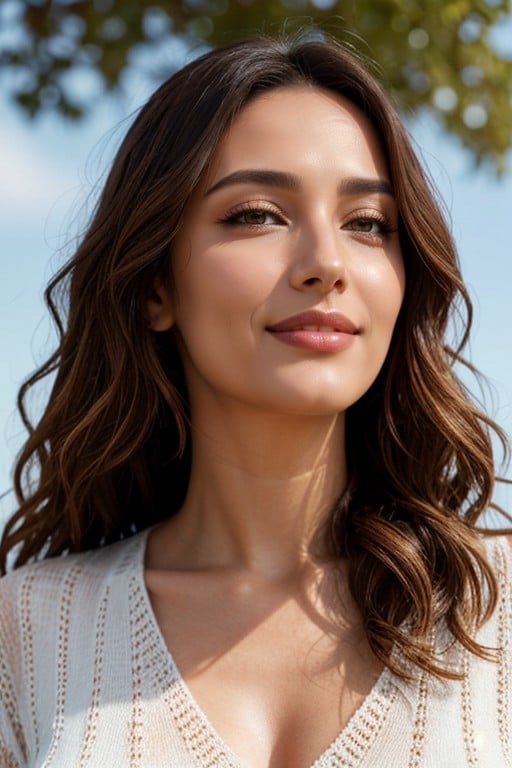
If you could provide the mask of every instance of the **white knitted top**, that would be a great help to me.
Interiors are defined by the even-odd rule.
[[[17,570],[0,580],[0,768],[22,768],[242,768],[241,762],[220,738],[185,685],[159,631],[144,584],[143,567],[146,536],[143,532],[126,541],[93,552],[45,561]],[[478,635],[483,643],[501,648],[499,664],[482,661],[457,648],[458,659],[466,675],[463,682],[440,683],[421,673],[413,683],[407,683],[385,670],[357,712],[312,768],[504,768],[512,766],[512,609],[511,590],[512,556],[507,542],[494,538],[486,544],[499,581],[500,597],[496,612]]]

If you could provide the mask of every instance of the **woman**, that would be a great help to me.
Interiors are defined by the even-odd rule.
[[[22,390],[57,371],[46,413],[31,432],[15,470],[20,506],[4,532],[1,550],[3,571],[10,553],[17,568],[0,583],[4,622],[0,629],[0,752],[5,766],[260,766],[296,768],[335,766],[510,766],[510,557],[506,540],[482,536],[476,524],[490,503],[494,477],[488,419],[472,404],[452,368],[460,353],[445,347],[444,336],[452,309],[460,297],[470,310],[449,232],[399,119],[378,83],[352,54],[332,43],[306,38],[288,44],[258,39],[228,46],[199,58],[164,83],[137,117],[119,152],[88,230],[76,254],[49,287],[48,301],[62,333],[59,350]],[[67,320],[60,320],[55,296],[63,287],[69,292]],[[40,473],[30,486],[29,469],[35,460]]]

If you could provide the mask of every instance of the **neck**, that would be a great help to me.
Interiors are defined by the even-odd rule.
[[[191,476],[186,500],[180,512],[161,528],[161,536],[166,542],[165,552],[173,567],[200,568],[228,568],[249,570],[272,580],[286,578],[301,569],[307,560],[322,555],[318,533],[345,485],[344,416],[300,417],[251,414],[242,419],[224,412],[222,419],[208,422],[200,419],[201,429],[192,430],[193,450]]]

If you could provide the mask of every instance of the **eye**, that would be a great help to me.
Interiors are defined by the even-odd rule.
[[[233,219],[240,223],[259,226],[265,224],[274,223],[275,217],[267,211],[258,209],[249,210],[243,211],[236,215]]]
[[[283,218],[281,214],[272,207],[259,204],[247,204],[231,211],[219,221],[222,223],[234,226],[261,227],[274,225],[283,223]]]
[[[375,220],[369,219],[357,219],[357,220],[350,222],[350,229],[361,232],[368,233],[376,234],[381,232],[381,222]]]
[[[391,225],[386,218],[375,215],[362,215],[355,217],[345,224],[344,228],[354,232],[373,237],[381,237],[392,232],[396,231]]]

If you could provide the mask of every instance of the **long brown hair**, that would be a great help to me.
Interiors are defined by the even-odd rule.
[[[8,554],[13,551],[14,568],[34,559],[95,548],[129,536],[175,513],[183,503],[190,468],[186,390],[179,356],[170,334],[154,334],[148,327],[144,309],[156,275],[166,273],[174,241],[186,207],[230,121],[250,98],[267,89],[306,83],[341,94],[364,110],[382,142],[398,207],[407,287],[389,355],[375,383],[347,413],[348,488],[333,511],[327,536],[331,554],[350,560],[350,587],[361,610],[370,644],[377,656],[403,673],[391,654],[393,646],[409,661],[440,675],[455,675],[437,664],[429,640],[433,627],[443,620],[454,637],[474,653],[487,654],[472,638],[472,627],[488,618],[496,602],[496,582],[480,546],[476,523],[490,504],[494,479],[490,431],[496,427],[472,402],[453,370],[470,328],[471,305],[462,281],[452,238],[404,127],[378,81],[354,55],[340,45],[308,36],[290,42],[256,39],[232,44],[198,58],[163,84],[139,113],[117,154],[90,225],[75,255],[50,283],[45,295],[61,336],[57,351],[20,389],[19,408],[30,435],[15,467],[15,487],[20,507],[6,525],[0,547],[0,567],[5,571]],[[25,405],[27,390],[52,372],[57,372],[46,410],[36,427],[30,423]],[[466,307],[466,328],[455,351],[444,342],[452,311]]]

